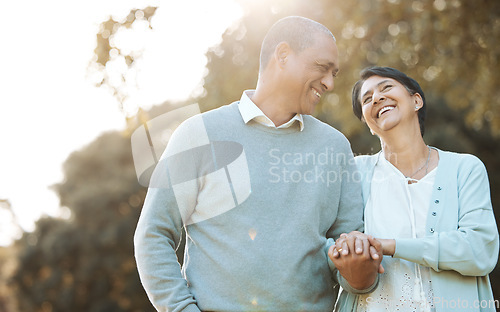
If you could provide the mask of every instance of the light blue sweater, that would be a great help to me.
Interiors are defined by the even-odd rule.
[[[135,254],[141,280],[151,301],[158,311],[311,311],[332,312],[337,294],[337,283],[349,287],[336,271],[330,272],[324,247],[328,238],[337,238],[341,233],[362,229],[362,206],[360,182],[352,177],[355,167],[349,142],[340,132],[310,116],[304,116],[304,131],[299,131],[298,127],[279,129],[268,128],[252,121],[244,124],[236,103],[201,114],[201,118],[192,118],[180,125],[169,142],[163,158],[163,164],[158,166],[155,175],[166,179],[163,184],[153,177],[135,233]],[[187,235],[187,242],[182,272],[174,254],[184,227]]]
[[[446,311],[495,311],[495,306],[499,303],[494,301],[488,275],[494,268],[497,262],[499,250],[499,241],[497,228],[492,208],[487,172],[482,162],[473,155],[453,153],[439,150],[439,161],[426,226],[427,237],[412,239],[396,239],[396,248],[394,257],[414,262],[431,268],[431,278],[434,295],[434,304],[437,312]],[[354,159],[361,174],[363,197],[365,206],[370,194],[371,182],[378,154],[370,156],[359,156]],[[357,296],[344,292],[341,296],[336,311],[356,311]]]

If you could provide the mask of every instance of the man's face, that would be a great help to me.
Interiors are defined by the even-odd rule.
[[[338,64],[338,54],[337,47],[334,40],[331,36],[324,34],[317,34],[314,45],[298,53],[293,52],[288,56],[285,77],[285,87],[288,88],[290,107],[291,113],[312,114],[316,106],[325,92],[332,91],[334,87],[334,79],[339,69]]]

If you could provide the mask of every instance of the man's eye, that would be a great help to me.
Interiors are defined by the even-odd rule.
[[[321,71],[325,72],[329,70],[328,66],[324,65],[320,65],[320,67]]]

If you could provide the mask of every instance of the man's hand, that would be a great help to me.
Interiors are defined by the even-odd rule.
[[[382,246],[380,242],[372,237],[359,232],[352,232],[349,234],[344,234],[337,240],[335,245],[330,247],[328,254],[331,260],[339,271],[349,284],[353,288],[361,290],[370,287],[375,281],[378,273],[383,273],[384,269],[381,264],[383,256],[382,251]],[[348,252],[353,250],[356,252]]]

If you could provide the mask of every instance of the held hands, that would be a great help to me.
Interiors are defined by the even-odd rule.
[[[372,242],[376,241],[380,242],[381,246],[382,254],[387,255],[393,256],[395,252],[395,239],[376,239],[371,236],[357,231],[354,231],[348,234],[342,233],[340,237],[336,242],[336,247],[333,251],[333,256],[337,257],[341,255],[348,255],[350,251],[354,250],[358,254],[362,254],[363,252],[365,241],[367,238],[370,245],[370,254],[373,260],[378,259],[377,249],[373,246],[375,246]],[[354,248],[350,248],[348,242],[352,243],[352,240],[354,240]]]
[[[334,246],[331,246],[328,253],[329,257],[341,274],[347,281],[351,287],[361,290],[370,287],[375,281],[378,273],[383,273],[384,269],[381,264],[384,249],[381,241],[374,238],[361,232],[354,231],[348,234],[342,234]],[[385,243],[391,240],[384,240]]]

